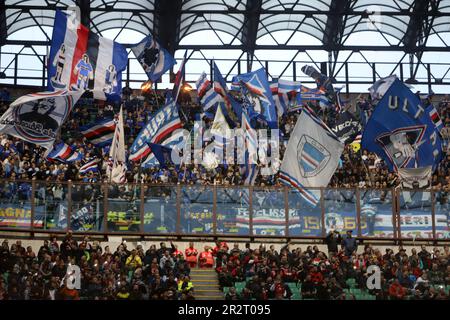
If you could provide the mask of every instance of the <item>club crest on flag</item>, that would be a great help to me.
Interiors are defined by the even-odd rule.
[[[399,128],[391,132],[384,133],[376,138],[377,142],[383,149],[395,168],[403,168],[408,166],[409,162],[416,157],[416,151],[425,141],[423,139],[426,129],[426,125]]]
[[[298,144],[297,151],[299,164],[301,175],[305,178],[313,177],[318,175],[327,165],[331,158],[330,152],[322,145],[311,137],[305,135],[301,137],[301,138]]]

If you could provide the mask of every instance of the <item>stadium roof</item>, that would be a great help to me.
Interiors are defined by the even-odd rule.
[[[53,25],[54,12],[56,8],[62,9],[78,5],[81,9],[82,21],[99,33],[113,29],[129,29],[144,34],[152,33],[172,51],[180,47],[180,41],[189,35],[199,31],[210,30],[214,32],[222,32],[231,36],[231,41],[223,44],[227,48],[238,47],[247,52],[251,52],[257,49],[269,49],[271,46],[258,46],[258,39],[276,32],[288,30],[307,34],[318,40],[317,46],[308,46],[307,50],[315,47],[329,51],[346,49],[346,41],[350,35],[364,31],[377,32],[386,37],[388,44],[381,49],[409,52],[428,51],[442,51],[448,46],[434,47],[426,47],[427,38],[431,35],[450,31],[450,0],[321,0],[146,0],[132,0],[120,1],[96,0],[92,1],[80,0],[76,1],[64,0],[55,1],[43,0],[0,0],[0,6],[5,8],[2,12],[6,27],[2,32],[2,38],[7,41],[9,36],[19,30],[33,26],[41,27]],[[274,36],[276,49],[290,48],[289,42],[279,43]],[[373,46],[373,43],[361,41],[360,47]],[[212,48],[205,39],[204,47]]]
[[[395,73],[423,85],[437,84],[442,87],[450,83],[450,73],[448,52],[450,43],[450,0],[124,0],[55,0],[0,0],[0,71],[5,73],[8,80],[16,84],[18,79],[44,82],[46,51],[51,40],[53,23],[56,9],[66,10],[75,6],[80,7],[81,21],[97,33],[125,44],[138,43],[144,35],[153,34],[163,46],[180,58],[185,49],[190,51],[187,77],[193,82],[199,75],[194,73],[209,70],[211,58],[219,61],[220,67],[226,77],[255,67],[265,66],[270,78],[287,77],[295,80],[301,77],[300,64],[313,63],[318,68],[322,68],[321,63],[325,63],[326,72],[340,83],[346,84],[365,85],[380,77]],[[145,75],[135,62],[131,61],[127,76],[136,82],[145,80]],[[45,65],[32,70],[30,66]],[[35,55],[34,59],[25,55]]]

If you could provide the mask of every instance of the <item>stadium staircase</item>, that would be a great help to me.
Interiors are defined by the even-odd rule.
[[[194,286],[194,295],[197,300],[223,300],[224,298],[223,292],[220,289],[217,274],[214,269],[208,269],[192,268],[190,274],[191,280]]]

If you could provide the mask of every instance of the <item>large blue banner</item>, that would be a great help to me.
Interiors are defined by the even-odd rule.
[[[374,111],[367,124],[363,134],[362,143],[363,148],[375,153],[383,158],[391,171],[396,171],[400,168],[415,168],[431,166],[435,168],[442,158],[442,145],[441,138],[429,114],[421,104],[420,99],[409,90],[401,81],[397,79],[388,90]]]

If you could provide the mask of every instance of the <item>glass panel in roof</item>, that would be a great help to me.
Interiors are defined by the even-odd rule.
[[[273,10],[282,10],[286,9],[303,10],[324,10],[322,11],[328,10],[331,0],[312,0],[306,1],[284,0],[264,0],[262,6],[263,9],[268,10],[272,9]]]
[[[48,6],[50,2],[50,4],[56,4],[56,2],[58,6],[65,6],[74,5],[76,1],[68,0],[53,1],[37,0],[26,0],[22,1],[18,0],[5,0],[5,4],[8,5],[18,5],[26,7],[27,6]]]
[[[245,10],[246,0],[225,0],[227,1],[219,0],[184,0],[182,6],[182,10],[190,10],[194,11],[201,10],[226,10],[231,7],[231,8],[235,8],[239,10]]]
[[[441,0],[439,7],[439,11],[444,12],[450,12],[450,0]]]
[[[283,30],[295,30],[304,32],[313,36],[319,39],[323,39],[323,30],[325,27],[325,23],[326,15],[316,15],[315,19],[311,18],[307,18],[299,28],[298,27],[301,21],[303,21],[304,15],[278,15],[262,14],[260,20],[258,31],[258,38],[270,32],[278,31]]]
[[[446,32],[450,32],[450,17],[436,17],[434,21],[433,28],[431,32],[433,34],[437,32],[440,33]]]
[[[396,17],[373,15],[368,19],[364,19],[360,21],[360,16],[352,16],[347,19],[345,29],[344,36],[348,36],[350,33],[364,31],[379,31],[390,35],[399,40],[402,39],[408,27],[409,17],[403,16],[402,15],[402,19]],[[355,28],[355,23],[357,25]]]
[[[222,14],[207,14],[202,16],[198,16],[191,14],[182,14],[180,28],[180,36],[181,38],[198,31],[203,30],[218,30],[229,34],[233,36],[237,35],[241,30],[242,25],[245,17],[241,14],[230,14],[226,15]]]
[[[146,9],[150,10],[154,9],[154,0],[134,0],[120,1],[108,0],[110,1],[104,0],[93,0],[95,1],[91,1],[91,8],[105,8],[107,4],[107,6],[114,6],[114,8],[119,9]]]
[[[138,31],[142,33],[146,33],[153,28],[152,14],[141,13],[140,18],[137,16],[133,16],[132,13],[125,12],[109,11],[111,12],[93,13],[91,15],[91,19],[93,24],[101,31],[116,28],[120,28],[126,26],[126,28]],[[91,28],[95,30],[94,26]]]
[[[412,6],[414,0],[377,0],[379,1],[373,0],[358,0],[353,8],[358,11],[363,11],[369,7],[374,6],[378,6],[380,9],[380,11],[398,11],[408,9]]]
[[[10,35],[17,31],[25,28],[34,26],[37,27],[37,22],[41,27],[46,26],[53,26],[54,22],[54,11],[48,10],[30,10],[30,13],[23,12],[19,17],[19,14],[14,14],[7,19],[7,34]],[[8,15],[10,10],[7,10],[7,15]],[[33,15],[34,19],[30,16]],[[51,34],[48,35],[51,36]]]

